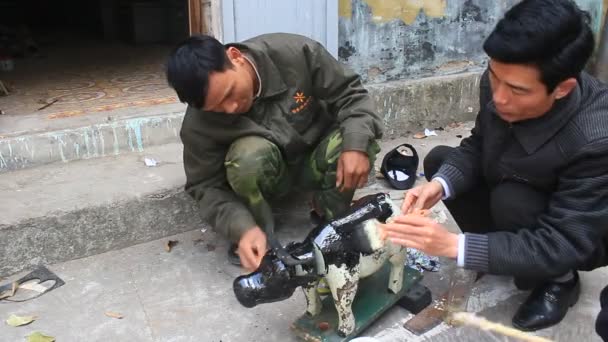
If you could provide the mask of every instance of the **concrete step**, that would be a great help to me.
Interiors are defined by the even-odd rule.
[[[0,176],[0,247],[3,252],[0,261],[0,277],[41,264],[49,264],[83,257],[125,247],[177,233],[207,227],[200,219],[196,205],[183,190],[185,179],[182,160],[182,144],[173,143],[148,148],[145,153],[134,153],[102,158],[77,161],[69,164],[58,163],[6,173]],[[437,132],[439,136],[416,141],[409,137],[379,142],[384,152],[399,144],[406,142],[414,144],[423,157],[429,149],[438,144],[456,145],[460,140],[457,135],[467,135],[472,123],[468,122],[461,127]],[[277,225],[289,224],[295,219],[308,221],[308,208],[303,200],[281,212],[279,208]],[[358,195],[388,190],[384,181],[379,182],[359,191]],[[152,157],[160,163],[155,167],[147,167],[144,163],[144,157]],[[393,191],[393,198],[403,198],[403,191]],[[382,152],[377,161],[377,169],[383,157]]]
[[[175,143],[150,148],[146,153],[136,153],[104,158],[78,161],[70,164],[54,164],[3,174],[0,178],[0,226],[2,258],[0,262],[0,276],[13,273],[40,264],[46,264],[78,258],[120,248],[185,231],[203,227],[193,201],[183,192],[184,174],[181,158],[182,146]],[[144,156],[153,157],[161,163],[156,167],[146,167],[143,160]]]
[[[183,118],[185,106],[181,104],[165,104],[151,107],[124,109],[117,111],[100,112],[59,117],[55,116],[33,115],[0,116],[0,173],[56,163],[119,155],[126,153],[143,153],[155,146],[179,142],[179,132]],[[377,110],[384,118],[387,138],[398,137],[413,127],[435,127],[455,121],[473,120],[478,107],[477,98],[480,72],[468,72],[449,76],[433,77],[409,81],[399,81],[366,85],[377,105]]]
[[[0,173],[34,167],[58,162],[62,163],[79,160],[120,155],[125,153],[142,152],[151,147],[171,143],[179,142],[179,132],[183,118],[185,106],[181,104],[171,104],[151,107],[89,114],[83,116],[65,117],[60,118],[35,115],[19,116],[0,116]]]

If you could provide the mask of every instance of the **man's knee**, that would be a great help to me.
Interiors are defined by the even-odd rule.
[[[256,136],[246,136],[238,139],[232,143],[226,155],[225,162],[226,174],[228,182],[234,191],[239,195],[246,196],[253,192],[259,192],[261,183],[281,176],[283,165],[282,155],[278,147],[270,141],[264,138]]]
[[[452,151],[454,147],[445,146],[441,145],[434,148],[428,153],[423,162],[425,177],[430,181],[432,177],[436,174],[441,166],[447,158]]]

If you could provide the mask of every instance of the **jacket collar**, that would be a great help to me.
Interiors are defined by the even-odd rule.
[[[538,118],[514,123],[512,127],[515,137],[529,155],[535,152],[548,141],[576,114],[581,102],[581,78],[578,78],[578,84],[568,96],[556,101],[551,109],[544,115]],[[496,110],[492,101],[492,107],[494,111]]]
[[[245,42],[243,43],[233,43],[225,45],[228,47],[233,46],[248,53],[252,57],[258,72],[261,79],[262,91],[259,98],[265,98],[274,96],[287,90],[287,88],[275,64],[271,59],[263,48],[251,42]]]

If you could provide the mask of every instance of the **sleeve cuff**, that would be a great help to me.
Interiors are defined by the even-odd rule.
[[[447,182],[443,177],[439,176],[438,176],[431,179],[440,183],[443,189],[443,195],[442,200],[445,200],[450,198],[451,196],[451,192]]]
[[[457,266],[460,267],[464,267],[465,265],[465,250],[466,238],[465,234],[459,234],[458,241],[458,245]]]
[[[367,153],[367,150],[370,142],[370,138],[368,135],[361,133],[343,133],[343,138],[342,151],[359,151]]]
[[[488,273],[489,269],[489,259],[488,236],[483,234],[465,234],[466,238],[464,240],[464,268]]]
[[[233,220],[229,227],[227,233],[227,239],[233,243],[238,243],[245,232],[251,229],[257,225],[255,221],[252,216],[248,213],[244,213],[243,215],[236,216]]]
[[[457,196],[457,194],[466,191],[468,185],[462,172],[458,169],[452,165],[444,163],[433,177],[441,178],[445,181],[449,191],[451,197]]]

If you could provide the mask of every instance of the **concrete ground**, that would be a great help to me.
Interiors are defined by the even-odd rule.
[[[0,342],[24,341],[29,332],[38,331],[55,337],[58,342],[73,341],[297,341],[289,329],[290,324],[305,311],[304,296],[298,290],[290,300],[247,309],[238,304],[231,290],[232,280],[242,272],[239,268],[229,265],[226,259],[227,243],[209,230],[202,232],[197,229],[169,237],[76,260],[49,265],[51,269],[65,281],[66,285],[35,299],[21,303],[0,303],[0,319],[5,320],[10,314],[39,316],[31,325],[16,328],[0,323]],[[572,308],[563,322],[554,328],[543,330],[537,334],[559,341],[601,341],[594,333],[594,321],[599,309],[598,299],[601,288],[608,283],[608,268],[581,274],[583,290],[578,304]],[[376,337],[381,341],[508,341],[504,337],[470,328],[452,328],[442,324],[422,336],[414,336],[401,326],[411,315],[402,308],[393,308],[362,335]],[[490,319],[507,325],[518,306],[526,297],[526,293],[517,291],[509,278],[485,276],[473,287],[468,309]],[[291,209],[279,209],[277,215],[281,240],[286,241],[301,238],[310,226],[307,220],[307,207],[301,204]],[[422,140],[407,138],[383,142],[383,151],[403,142],[414,143],[422,156],[436,144],[457,145],[460,136],[471,126],[468,122],[463,128],[436,132],[440,135]],[[446,259],[438,273],[426,273],[422,282],[432,290],[434,298],[443,293],[447,287],[453,262]],[[163,167],[175,168],[176,163],[147,170],[151,174],[164,175]],[[164,243],[169,240],[180,241],[169,253],[164,250]],[[381,181],[360,193],[380,191],[383,185]],[[103,314],[107,311],[122,313],[123,319],[110,318]],[[27,273],[23,272],[3,279],[0,284],[5,284]],[[458,229],[449,217],[446,224],[452,232]],[[104,188],[105,184],[92,185],[91,191]],[[393,198],[399,199],[400,192],[391,191]],[[82,174],[83,179],[90,175]]]

